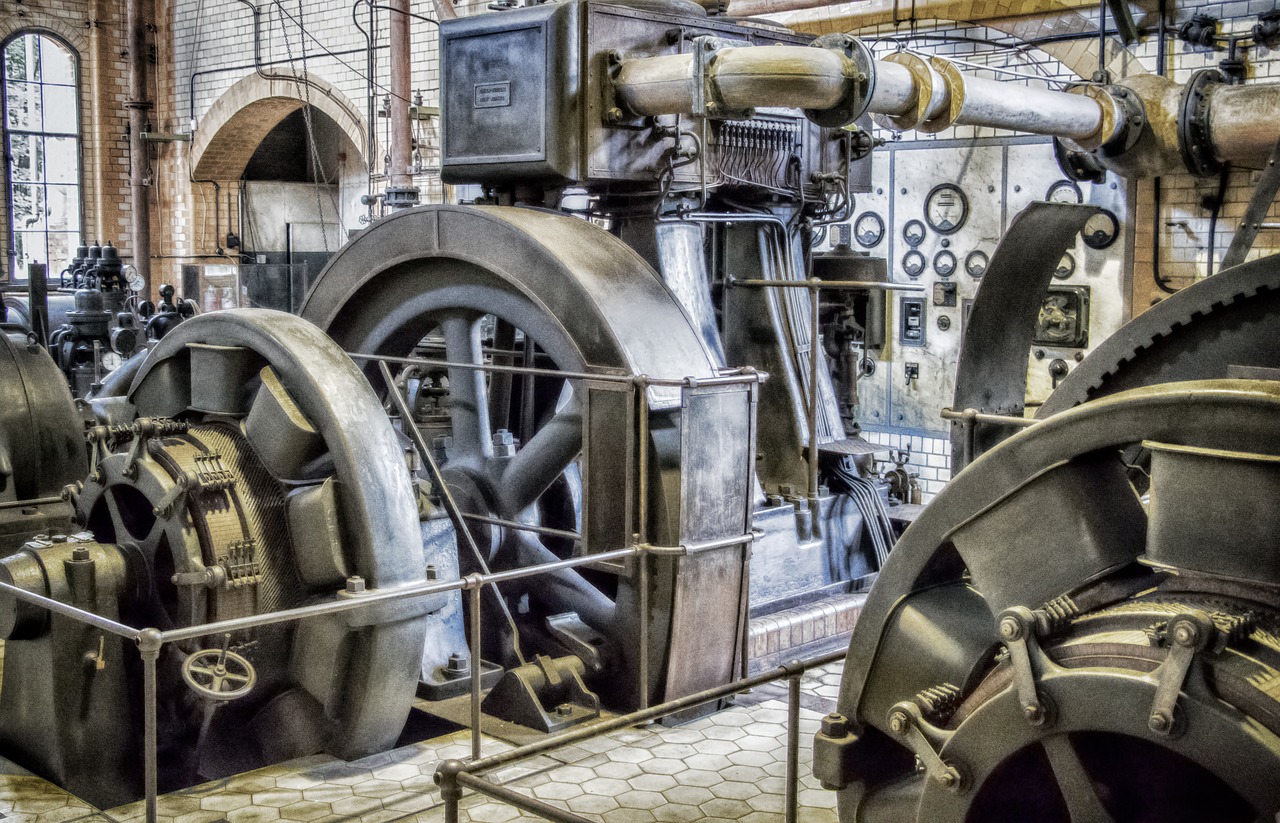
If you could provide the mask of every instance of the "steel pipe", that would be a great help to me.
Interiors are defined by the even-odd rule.
[[[734,113],[766,105],[826,112],[845,103],[852,84],[863,82],[857,63],[838,49],[802,46],[720,47],[701,45],[703,51],[626,60],[619,69],[615,89],[618,101],[633,115],[700,114],[701,110]],[[1024,87],[1014,96],[1008,84],[961,74],[950,62],[936,58],[929,61],[906,53],[871,63],[874,80],[867,110],[884,117],[880,124],[899,131],[912,127],[934,132],[953,125],[974,125],[1065,137],[1083,143],[1104,141],[1112,136],[1104,105],[1089,96]]]
[[[1209,103],[1209,132],[1214,156],[1219,162],[1259,169],[1265,167],[1280,135],[1280,84],[1251,84],[1247,85],[1218,85],[1213,87]]]

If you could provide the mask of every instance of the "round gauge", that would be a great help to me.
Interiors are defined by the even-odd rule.
[[[1066,279],[1072,276],[1076,269],[1076,261],[1073,255],[1069,252],[1063,254],[1063,256],[1053,274],[1056,279]]]
[[[925,224],[919,220],[914,219],[907,222],[903,228],[903,238],[905,243],[912,248],[920,246],[924,239],[926,232]]]
[[[902,259],[902,264],[907,275],[913,278],[919,277],[925,270],[927,263],[926,258],[918,251],[913,249],[907,252]]]
[[[1105,249],[1115,242],[1119,232],[1119,223],[1115,214],[1108,210],[1102,210],[1088,219],[1081,231],[1082,239],[1087,246],[1094,249]]]
[[[112,371],[118,368],[122,364],[123,360],[122,356],[113,351],[107,351],[102,354],[101,359],[101,366],[104,373]]]
[[[146,283],[138,272],[135,266],[128,264],[123,268],[123,274],[126,284],[131,291],[140,292],[145,288]]]
[[[966,223],[969,213],[969,204],[966,194],[957,186],[950,183],[943,183],[934,187],[927,196],[925,204],[925,219],[928,226],[941,234],[951,234],[957,231]]]
[[[955,254],[947,250],[942,250],[933,258],[933,270],[940,276],[946,278],[951,276],[956,270],[958,263]]]
[[[885,225],[882,219],[877,213],[867,211],[857,217],[854,224],[854,234],[858,244],[866,248],[877,246],[883,240],[885,233]]]
[[[1052,203],[1080,204],[1084,201],[1082,191],[1076,183],[1070,180],[1063,179],[1056,182],[1050,186],[1045,195],[1045,200]]]
[[[965,272],[975,279],[981,278],[985,274],[989,264],[989,257],[984,251],[978,250],[974,250],[967,255],[964,262]]]

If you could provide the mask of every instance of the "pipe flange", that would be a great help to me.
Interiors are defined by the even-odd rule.
[[[1105,129],[1099,130],[1103,138],[1100,149],[1103,156],[1110,157],[1123,155],[1133,149],[1144,132],[1146,121],[1146,108],[1141,98],[1134,90],[1118,85],[1109,85],[1100,88],[1115,105],[1114,127],[1109,137]],[[1103,105],[1104,115],[1104,126],[1107,122],[1106,113],[1107,107]]]
[[[893,115],[874,113],[872,117],[876,124],[886,129],[900,132],[914,129],[924,121],[930,107],[934,91],[934,73],[927,62],[915,55],[905,52],[897,52],[886,57],[885,61],[902,65],[910,71],[916,88],[915,110],[901,115]]]
[[[938,133],[953,126],[961,115],[966,97],[966,78],[951,61],[936,56],[930,58],[929,63],[936,73],[942,77],[947,93],[948,107],[946,112],[919,124],[916,129],[923,133]]]
[[[853,67],[853,72],[847,76],[846,91],[837,105],[829,109],[805,109],[805,115],[809,120],[820,126],[828,128],[839,128],[852,124],[865,114],[869,106],[874,92],[875,82],[874,58],[869,48],[860,39],[844,34],[827,34],[819,37],[809,45],[841,52],[849,59]]]
[[[1181,97],[1178,124],[1178,135],[1179,149],[1188,172],[1199,177],[1209,177],[1221,172],[1221,164],[1214,155],[1211,140],[1208,108],[1212,87],[1228,82],[1226,75],[1217,68],[1206,68],[1195,71],[1184,87]]]
[[[1053,141],[1055,160],[1066,178],[1076,182],[1087,182],[1097,184],[1104,182],[1106,174],[1106,168],[1092,153],[1073,149],[1068,145],[1069,141],[1056,136]]]
[[[1098,104],[1101,114],[1101,122],[1098,129],[1088,138],[1080,140],[1061,138],[1063,145],[1072,152],[1091,152],[1110,146],[1116,141],[1123,138],[1127,141],[1126,150],[1137,138],[1142,129],[1129,129],[1131,112],[1126,100],[1130,95],[1130,91],[1121,87],[1090,83],[1083,83],[1068,87],[1065,92],[1089,97]],[[1139,119],[1137,125],[1146,117],[1139,101],[1136,114]]]

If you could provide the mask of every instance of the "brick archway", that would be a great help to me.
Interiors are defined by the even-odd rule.
[[[308,103],[332,119],[347,136],[363,162],[366,148],[366,126],[353,103],[341,92],[326,81],[313,75],[309,79],[309,89],[304,90],[292,79],[270,79],[254,74],[240,80],[223,94],[208,110],[199,122],[193,138],[191,154],[193,178],[208,180],[238,180],[259,144],[283,119]],[[306,92],[308,100],[299,95]]]

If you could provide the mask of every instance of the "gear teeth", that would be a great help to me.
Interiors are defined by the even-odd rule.
[[[918,705],[925,720],[935,726],[944,726],[959,707],[961,694],[958,687],[950,683],[944,683],[926,689],[915,695],[914,702]]]

